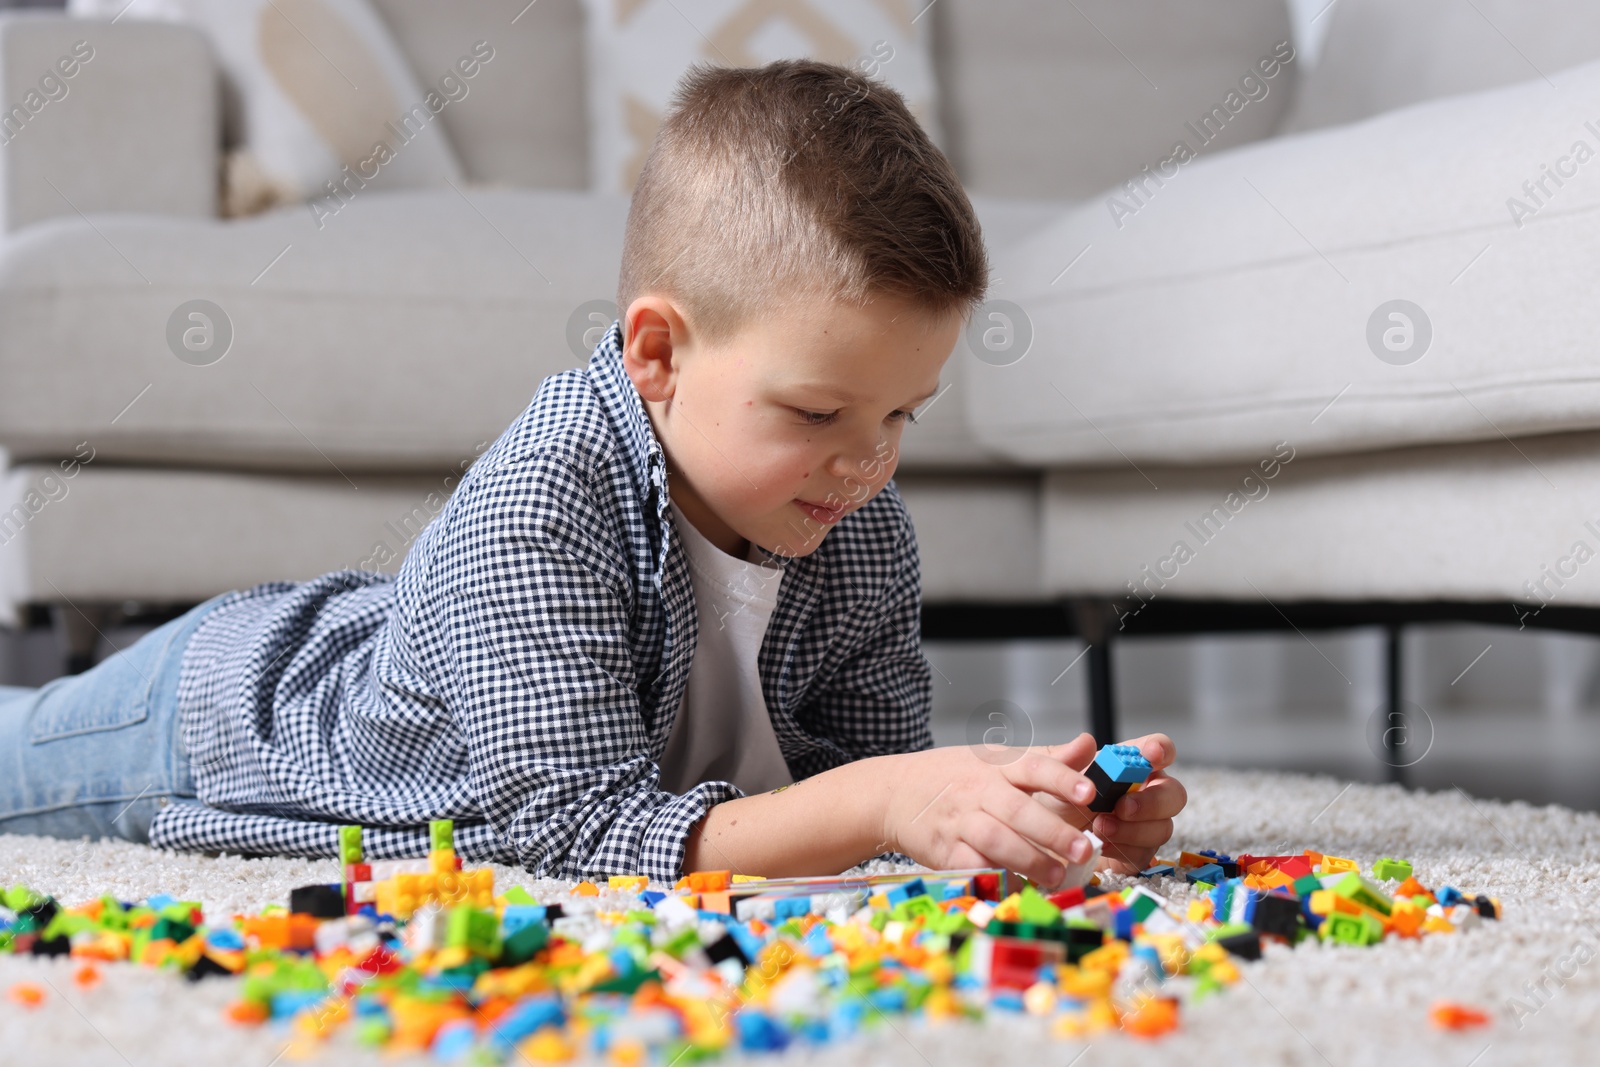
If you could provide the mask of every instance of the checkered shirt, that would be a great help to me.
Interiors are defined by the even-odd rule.
[[[703,782],[681,795],[661,790],[658,765],[680,705],[699,626],[686,559],[668,507],[666,458],[621,360],[620,324],[614,323],[584,367],[547,377],[526,410],[473,464],[443,508],[414,542],[396,575],[348,569],[300,583],[272,582],[228,594],[203,621],[184,651],[178,694],[180,719],[199,799],[164,807],[150,828],[151,843],[165,848],[321,857],[337,855],[337,825],[360,823],[373,858],[426,854],[428,819],[454,818],[458,852],[467,859],[520,865],[535,875],[588,878],[638,873],[665,880],[680,876],[687,835],[711,806],[744,795],[729,781]],[[787,568],[758,659],[762,690],[783,756],[797,780],[858,758],[930,748],[931,668],[920,653],[920,563],[912,524],[892,480],[873,500],[843,518],[808,557],[762,556]]]

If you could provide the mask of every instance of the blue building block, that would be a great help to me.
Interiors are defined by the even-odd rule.
[[[507,904],[501,916],[502,932],[507,936],[513,935],[529,925],[545,922],[547,910],[544,905],[521,905]]]
[[[1096,787],[1096,797],[1087,805],[1090,811],[1100,813],[1110,812],[1118,800],[1129,791],[1132,786],[1143,783],[1153,771],[1152,766],[1134,745],[1114,744],[1102,747],[1094,760],[1085,771],[1085,775]]]
[[[809,914],[811,901],[809,896],[796,896],[777,900],[774,905],[774,912],[775,922],[779,923],[792,918],[799,918]]]
[[[559,995],[546,995],[525,998],[497,1018],[492,1026],[487,1028],[487,1036],[495,1045],[504,1050],[510,1050],[523,1039],[529,1036],[545,1025],[562,1025],[566,1021]]]
[[[1215,886],[1224,879],[1224,874],[1221,866],[1213,862],[1187,872],[1185,876],[1188,883],[1204,882]]]
[[[927,888],[921,878],[915,878],[910,881],[897,886],[890,887],[885,894],[891,908],[913,897],[927,895]]]
[[[786,1031],[771,1018],[758,1010],[747,1007],[734,1016],[742,1049],[748,1051],[782,1051],[790,1041]]]
[[[1096,756],[1095,765],[1101,767],[1111,781],[1123,784],[1143,783],[1154,768],[1135,745],[1123,744],[1105,745]]]
[[[744,922],[728,922],[724,916],[724,921],[728,934],[732,937],[747,959],[753,961],[758,959],[764,946],[763,939],[754,934]]]

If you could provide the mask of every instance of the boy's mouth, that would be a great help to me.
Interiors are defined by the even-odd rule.
[[[826,524],[836,523],[843,516],[845,509],[842,504],[837,508],[829,508],[823,505],[809,502],[796,498],[793,502],[805,513],[816,521]]]

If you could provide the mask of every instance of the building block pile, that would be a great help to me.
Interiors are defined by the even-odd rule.
[[[192,980],[232,976],[239,992],[227,1015],[238,1024],[279,1026],[290,1043],[309,1046],[331,1039],[402,1051],[428,1050],[440,1060],[558,1062],[594,1052],[619,1065],[704,1059],[728,1049],[757,1051],[844,1040],[901,1016],[960,1021],[999,1011],[1032,1014],[1059,1037],[1077,1037],[1115,1030],[1148,1039],[1176,1028],[1181,1006],[1239,980],[1240,968],[1271,944],[1353,946],[1463,931],[1501,915],[1498,900],[1420,884],[1406,862],[1382,858],[1365,874],[1353,860],[1313,852],[1261,857],[1201,851],[1154,864],[1139,877],[1045,893],[999,869],[812,879],[761,879],[723,871],[690,873],[665,892],[634,875],[581,883],[559,902],[539,902],[519,886],[496,893],[491,869],[463,870],[452,846],[450,823],[440,822],[427,860],[369,862],[362,856],[359,827],[341,834],[340,883],[296,888],[287,906],[208,923],[199,903],[160,896],[129,903],[107,896],[71,908],[20,885],[0,892],[0,951],[82,959],[79,982],[89,986],[101,962],[128,961],[178,971]],[[31,1007],[46,998],[43,987],[24,981],[8,990],[12,1002]]]

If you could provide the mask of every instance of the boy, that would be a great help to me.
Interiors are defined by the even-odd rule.
[[[966,748],[931,749],[929,669],[919,650],[920,583],[914,530],[892,483],[903,422],[929,397],[988,276],[979,227],[956,176],[892,90],[833,65],[791,60],[756,69],[693,69],[684,79],[633,193],[618,291],[622,313],[584,368],[548,377],[528,408],[475,463],[393,577],[354,570],[221,595],[90,671],[0,705],[0,831],[117,834],[165,847],[334,856],[337,823],[363,823],[371,856],[425,853],[427,820],[453,817],[463,857],[519,864],[535,874],[581,877],[723,868],[770,876],[833,873],[892,849],[933,867],[1004,866],[1049,886],[1087,853],[1089,739],[988,762]],[[1148,785],[1093,823],[1114,869],[1136,871],[1169,836],[1184,789],[1161,771],[1175,756],[1171,741],[1156,734],[1137,742],[1158,770]]]

